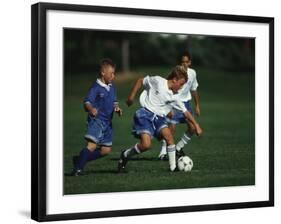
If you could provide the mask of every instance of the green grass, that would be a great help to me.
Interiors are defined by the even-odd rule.
[[[200,86],[198,90],[201,98],[201,116],[197,119],[204,130],[204,135],[200,138],[194,137],[185,150],[193,160],[194,164],[193,170],[189,173],[179,172],[170,174],[167,162],[157,160],[160,144],[155,138],[153,141],[151,150],[133,158],[127,165],[128,172],[123,174],[116,174],[117,164],[121,150],[135,144],[137,140],[130,134],[133,114],[138,107],[138,98],[132,107],[125,106],[125,100],[137,75],[122,81],[116,80],[120,104],[124,111],[124,117],[115,116],[113,121],[114,129],[113,149],[111,154],[104,158],[88,163],[85,168],[85,176],[77,177],[64,176],[64,194],[133,191],[193,188],[227,186],[255,185],[255,118],[254,75],[246,74],[235,74],[224,72],[199,69],[197,71]],[[85,144],[83,137],[86,129],[86,114],[83,109],[82,104],[83,98],[92,82],[97,77],[86,74],[72,75],[68,74],[65,78],[64,119],[64,169],[66,173],[72,170],[72,156],[78,153]],[[149,74],[168,74],[169,68],[145,68],[138,70],[138,74],[149,72]],[[179,125],[175,137],[177,142],[185,129],[185,125]]]

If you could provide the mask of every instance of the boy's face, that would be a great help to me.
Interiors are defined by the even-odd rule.
[[[186,82],[187,81],[183,78],[179,79],[174,78],[172,83],[174,84],[171,86],[171,91],[172,89],[173,93],[177,93],[183,86]]]
[[[102,68],[101,75],[102,77],[101,78],[104,83],[107,84],[111,83],[115,77],[115,68],[114,68],[111,66],[105,66]]]
[[[187,69],[191,64],[191,60],[188,58],[190,57],[184,56],[181,58],[181,65],[185,67]]]

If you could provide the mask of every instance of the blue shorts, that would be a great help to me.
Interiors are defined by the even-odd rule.
[[[84,137],[85,137],[86,140],[93,142],[100,145],[107,146],[112,146],[112,135],[113,129],[112,131],[112,126],[111,122],[106,122],[91,116],[88,116],[87,125],[87,132]]]
[[[186,120],[184,114],[182,112],[178,111],[173,114],[172,118],[167,118],[167,122],[171,124],[186,123]],[[187,110],[193,115],[192,106],[191,108],[190,101],[186,101],[185,103],[184,101],[184,104]]]
[[[132,133],[137,137],[144,133],[148,134],[152,137],[159,137],[160,130],[167,126],[166,118],[158,116],[152,112],[144,108],[139,108],[135,113]]]

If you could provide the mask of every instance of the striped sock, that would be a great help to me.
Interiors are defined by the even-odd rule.
[[[138,148],[137,143],[135,146],[130,148],[126,150],[125,149],[124,156],[127,158],[129,158],[137,154],[140,154],[141,152]]]
[[[176,149],[174,144],[172,145],[168,145],[167,147],[167,151],[169,159],[170,170],[173,171],[175,170],[176,166]]]
[[[176,146],[176,150],[179,151],[183,148],[184,148],[184,147],[191,139],[190,135],[189,137],[186,133],[184,133],[181,139],[177,144]]]

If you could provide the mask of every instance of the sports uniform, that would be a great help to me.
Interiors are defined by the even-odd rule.
[[[199,86],[196,77],[196,73],[194,69],[188,68],[187,71],[188,77],[188,81],[184,84],[183,88],[179,90],[178,97],[184,104],[186,108],[189,112],[193,114],[192,108],[190,104],[190,101],[192,98],[190,91],[196,91],[198,86]],[[173,115],[171,119],[167,118],[167,122],[170,123],[175,124],[182,123],[186,123],[186,120],[183,113],[182,112],[177,110],[173,110]]]
[[[179,100],[183,103],[186,109],[187,110],[193,115],[192,107],[190,102],[192,98],[190,90],[191,91],[196,91],[199,85],[198,84],[195,70],[190,68],[187,68],[188,81],[184,84],[183,88],[179,90],[178,95]],[[183,113],[181,111],[173,109],[173,116],[170,118],[167,117],[166,120],[168,124],[171,124],[186,123],[186,119]],[[185,133],[184,133],[181,139],[176,146],[176,151],[177,149],[178,156],[183,155],[185,154],[182,150],[185,144],[191,140],[191,136],[190,136]],[[159,156],[160,159],[165,160],[167,152],[167,148],[165,140],[163,140],[161,150]]]
[[[161,130],[168,127],[166,119],[167,114],[173,109],[171,108],[176,108],[183,112],[187,111],[183,103],[178,99],[177,94],[174,93],[172,89],[169,88],[168,84],[169,80],[166,79],[159,76],[146,76],[142,81],[142,85],[144,88],[144,90],[140,97],[140,103],[142,107],[135,112],[133,124],[133,134],[137,137],[143,138],[147,138],[147,136],[143,134],[147,134],[151,137],[159,137]],[[122,151],[118,165],[118,172],[122,172],[124,170],[127,163],[128,159],[135,155],[144,152],[139,149],[138,144],[128,149]],[[174,171],[176,168],[176,159],[175,161],[176,152],[175,145],[170,143],[167,147],[169,158],[170,171]],[[142,150],[148,150],[147,146]]]
[[[84,101],[85,104],[91,104],[95,108],[96,108],[98,112],[96,116],[94,117],[88,113],[87,124],[87,132],[85,135],[85,139],[91,141],[100,145],[108,146],[112,146],[112,119],[115,106],[118,105],[115,88],[113,84],[109,84],[107,85],[97,78],[97,81],[93,84],[85,98]]]
[[[187,110],[182,102],[178,101],[178,94],[174,94],[168,87],[167,79],[165,79],[159,76],[146,76],[143,81],[144,90],[140,97],[140,103],[142,107],[135,112],[134,118],[133,131],[132,131],[135,136],[138,136],[143,133],[147,133],[152,137],[158,137],[159,133],[162,128],[167,127],[166,116],[172,109],[174,107],[184,112]]]

